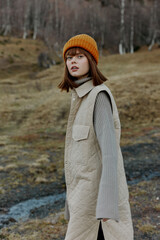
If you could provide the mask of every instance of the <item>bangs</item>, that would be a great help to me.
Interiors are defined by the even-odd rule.
[[[69,56],[67,55],[74,56],[78,53],[75,52],[79,51],[78,52],[83,54],[86,55],[85,52],[86,51],[81,48],[77,47],[73,47],[73,48],[68,49],[66,53],[65,54],[65,59],[66,61],[66,57]]]

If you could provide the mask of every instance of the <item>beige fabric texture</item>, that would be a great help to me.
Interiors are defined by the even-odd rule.
[[[104,84],[94,87],[92,80],[90,80],[71,91],[72,93],[71,106],[68,120],[65,143],[65,175],[67,190],[67,194],[66,196],[68,204],[69,214],[69,221],[65,240],[97,240],[98,229],[100,221],[96,219],[96,209],[102,166],[101,151],[94,131],[93,120],[93,114],[96,97],[100,91],[105,91],[110,95],[113,112],[113,116],[117,142],[118,158],[118,168],[117,172],[118,176],[119,206],[119,220],[117,223],[115,220],[111,219],[106,222],[101,221],[105,240],[133,240],[133,229],[129,203],[128,189],[124,169],[123,160],[119,144],[120,140],[120,135],[121,129],[119,117],[116,105],[113,97],[108,87]]]

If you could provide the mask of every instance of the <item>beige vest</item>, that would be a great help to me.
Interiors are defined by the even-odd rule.
[[[117,108],[113,97],[109,89],[104,84],[94,87],[91,79],[74,90],[72,92],[71,107],[67,127],[65,147],[65,174],[67,190],[67,198],[70,218],[66,235],[65,240],[97,240],[98,229],[99,227],[99,222],[96,218],[96,206],[101,173],[102,168],[101,157],[101,153],[97,139],[94,131],[93,120],[93,114],[96,97],[100,91],[106,91],[109,95],[111,100],[113,111],[113,116],[117,140],[118,156],[118,167],[119,211],[119,223],[111,219],[106,222],[101,221],[105,240],[133,240],[133,230],[130,209],[128,198],[128,192],[121,151],[119,146],[120,136],[120,123]]]

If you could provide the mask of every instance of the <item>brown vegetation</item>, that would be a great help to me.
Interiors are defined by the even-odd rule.
[[[5,45],[0,43],[0,109],[0,172],[1,176],[0,189],[1,197],[11,196],[13,190],[18,193],[20,188],[28,185],[37,187],[41,184],[47,186],[54,182],[64,189],[63,174],[63,159],[64,139],[70,102],[70,93],[61,93],[57,87],[58,83],[60,82],[64,66],[63,64],[57,65],[43,71],[38,68],[37,63],[37,57],[40,50],[46,49],[41,41],[22,40],[11,38],[0,38],[1,43],[5,41]],[[100,58],[99,69],[110,79],[106,83],[110,88],[116,100],[120,114],[122,126],[122,146],[131,145],[136,143],[158,141],[160,137],[160,116],[158,111],[160,103],[159,67],[160,49],[158,48],[150,52],[145,51],[141,51],[134,54],[104,56]],[[151,239],[151,235],[156,236],[158,231],[157,219],[159,210],[157,187],[159,181],[155,180],[156,181],[142,182],[136,185],[130,186],[131,203],[136,234],[136,239]],[[0,235],[0,239],[8,239],[12,240],[25,239],[63,239],[67,224],[63,217],[63,208],[59,215],[54,214],[42,220],[30,220],[24,223],[18,223],[3,229]]]

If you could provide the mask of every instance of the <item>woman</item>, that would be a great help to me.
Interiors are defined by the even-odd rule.
[[[69,221],[65,240],[133,240],[133,230],[129,203],[128,200],[128,191],[121,152],[119,144],[120,138],[120,123],[117,108],[113,97],[110,91],[103,82],[107,80],[97,68],[99,54],[95,40],[91,37],[85,34],[81,34],[71,38],[65,45],[63,49],[63,53],[65,64],[65,72],[63,81],[59,84],[59,88],[68,92],[71,88],[72,94],[71,105],[66,134],[65,149],[65,173],[67,193],[66,196],[66,217]]]

